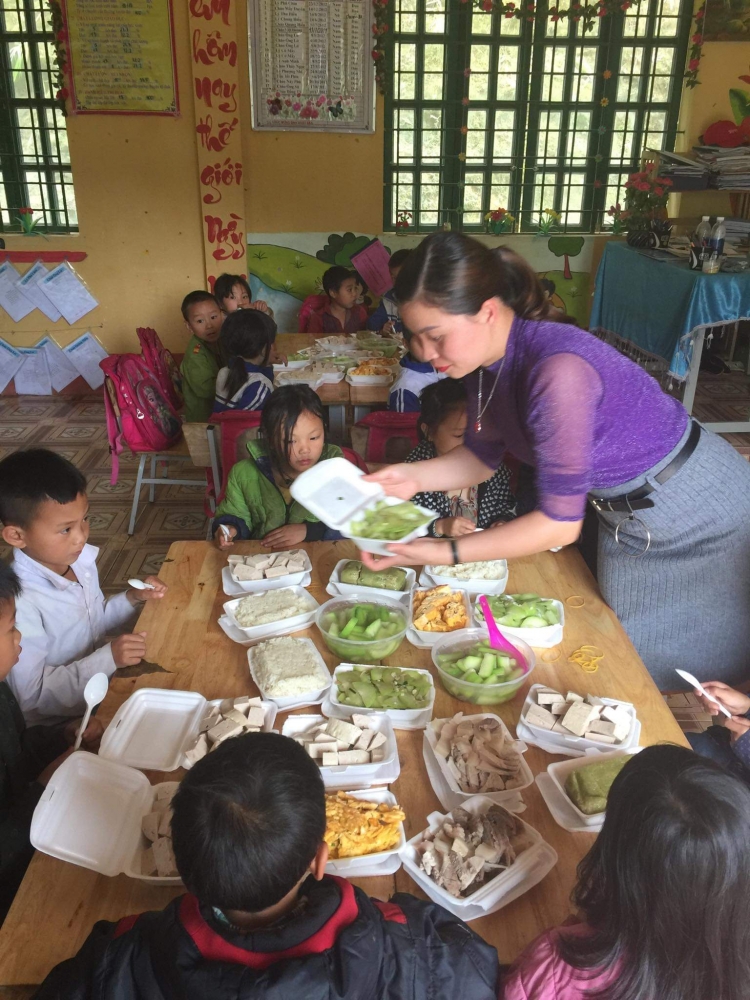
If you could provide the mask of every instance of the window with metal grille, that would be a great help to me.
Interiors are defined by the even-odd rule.
[[[571,19],[551,20],[546,3],[538,3],[535,22],[477,11],[459,0],[395,0],[394,29],[386,50],[388,81],[386,104],[384,229],[393,229],[400,212],[411,212],[410,227],[424,232],[450,223],[454,229],[482,230],[486,213],[502,206],[516,218],[516,230],[534,232],[542,210],[550,208],[560,213],[559,225],[568,231],[593,232],[601,228],[608,207],[623,199],[626,175],[639,168],[643,149],[674,149],[692,8],[690,0],[643,0],[623,13],[598,19],[590,32]]]
[[[18,208],[30,207],[44,232],[66,232],[78,230],[78,223],[65,120],[55,96],[57,89],[54,38],[49,7],[44,0],[0,0],[0,231],[18,230]]]

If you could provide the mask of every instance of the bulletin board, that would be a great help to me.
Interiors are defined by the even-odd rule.
[[[375,85],[373,63],[370,56],[373,15],[371,0],[249,0],[249,38],[253,124],[254,129],[367,133],[374,131]]]
[[[72,113],[177,115],[179,111],[178,89],[176,76],[172,0],[63,0],[63,10],[68,39],[68,70]]]

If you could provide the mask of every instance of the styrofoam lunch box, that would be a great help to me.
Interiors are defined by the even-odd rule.
[[[223,699],[208,702],[199,692],[152,688],[141,688],[134,692],[118,709],[105,731],[100,744],[99,756],[137,769],[167,771],[190,766],[184,757],[184,752],[192,747],[198,739],[200,723],[207,713],[209,704],[220,704]],[[278,706],[264,700],[264,731],[271,731]]]
[[[530,688],[522,709],[519,722],[546,744],[559,747],[562,754],[568,748],[584,752],[591,750],[606,754],[611,750],[625,750],[637,744],[641,729],[636,716],[636,710],[632,704],[604,697],[600,699],[605,705],[622,707],[631,718],[631,728],[629,734],[619,745],[602,743],[583,737],[578,737],[573,734],[567,735],[550,731],[529,722],[527,716],[529,708],[534,704],[538,705],[537,696],[539,691],[545,689],[548,685],[534,684]]]
[[[543,598],[552,601],[560,617],[560,622],[555,625],[549,625],[537,628],[522,628],[503,625],[496,621],[498,629],[506,636],[522,639],[527,642],[530,646],[538,648],[550,648],[562,642],[564,625],[564,607],[561,602],[550,598]],[[479,625],[483,625],[483,616],[477,612],[481,612],[477,597],[474,608],[474,614],[475,620]],[[483,590],[479,593],[489,594],[491,592]],[[491,596],[495,596],[494,592]]]
[[[496,579],[459,579],[453,576],[446,576],[436,573],[434,566],[425,566],[422,576],[426,585],[429,580],[429,586],[446,585],[453,587],[460,587],[472,596],[483,594],[497,595],[504,593],[507,586],[508,578],[507,560],[501,560],[505,566],[504,574]]]
[[[558,791],[564,798],[566,803],[581,825],[586,827],[597,826],[604,820],[605,812],[590,814],[584,814],[568,796],[564,786],[568,776],[574,771],[586,765],[621,756],[634,754],[640,751],[642,747],[632,747],[626,750],[618,749],[603,754],[596,751],[583,757],[577,757],[553,763],[548,766],[547,773]]]
[[[331,678],[330,671],[320,652],[311,639],[306,637],[301,637],[295,640],[310,647],[314,653],[320,665],[328,678],[328,682],[322,687],[297,696],[273,697],[264,690],[258,679],[255,666],[254,659],[258,644],[248,650],[248,662],[251,675],[254,682],[258,688],[264,701],[274,702],[282,712],[298,708],[321,703],[331,686]]]
[[[313,620],[320,605],[305,588],[298,586],[281,589],[290,590],[307,604],[309,610],[303,613],[260,625],[252,626],[241,626],[237,621],[235,615],[237,607],[244,598],[238,598],[225,603],[223,607],[226,614],[234,626],[249,639],[257,639],[273,635],[278,635],[306,628]]]
[[[325,873],[344,876],[366,877],[381,874],[393,874],[401,865],[399,854],[405,845],[406,841],[403,823],[399,823],[400,835],[398,845],[390,850],[350,858],[329,859]],[[393,806],[398,805],[396,798],[386,787],[350,790],[346,793],[358,799]]]
[[[431,692],[428,704],[424,708],[414,709],[379,709],[345,705],[338,700],[337,676],[341,672],[352,670],[366,671],[374,668],[379,665],[370,666],[358,664],[340,663],[334,670],[332,687],[329,694],[331,705],[342,713],[346,713],[350,716],[354,714],[385,714],[390,718],[394,728],[399,728],[398,723],[414,723],[425,715],[429,721],[431,717],[435,698],[435,690],[434,679],[429,671],[410,667],[401,669],[408,669],[427,677],[431,685]]]
[[[453,630],[449,632],[428,632],[417,629],[414,625],[414,605],[416,592],[432,589],[416,586],[412,589],[410,597],[409,625],[406,637],[413,645],[423,648],[428,648],[433,646],[439,641],[449,635],[459,635],[472,626],[472,610],[470,598],[466,591],[459,587],[451,584],[452,592],[460,593],[465,607],[467,624],[463,628]]]
[[[348,372],[346,376],[346,381],[353,386],[365,386],[390,385],[394,379],[394,375],[356,375]]]
[[[400,763],[397,744],[391,720],[383,712],[371,715],[372,728],[385,734],[386,738],[384,758],[382,762],[357,765],[339,765],[331,767],[320,767],[320,772],[326,789],[331,791],[361,789],[376,784],[386,785],[396,780],[400,773]],[[308,730],[317,725],[328,721],[323,715],[290,715],[281,729],[282,735],[292,737]]]
[[[145,775],[131,767],[84,751],[77,751],[64,761],[52,776],[39,801],[33,815],[30,834],[31,843],[36,849],[54,857],[108,876],[115,876],[121,873],[154,885],[180,885],[180,877],[147,876],[141,873],[141,854],[148,844],[141,830],[142,817],[150,812],[159,785],[152,786]]]
[[[401,591],[388,590],[384,588],[368,587],[363,585],[342,583],[340,579],[340,573],[345,565],[354,560],[342,559],[335,566],[328,583],[336,589],[336,596],[346,596],[350,594],[367,594],[383,596],[398,600],[409,594],[416,581],[416,570],[406,567],[401,567],[406,572],[405,589]]]
[[[312,566],[308,554],[304,552],[305,567],[303,571],[268,580],[264,579],[256,581],[239,581],[233,576],[231,564],[227,565],[231,581],[234,587],[239,589],[246,593],[256,593],[273,590],[302,586],[304,578],[312,573]],[[275,553],[277,555],[288,555],[291,550],[287,552]]]
[[[361,538],[351,533],[350,522],[359,518],[378,501],[382,500],[391,505],[402,503],[399,499],[386,496],[381,486],[363,479],[364,473],[344,458],[333,458],[316,464],[296,479],[291,487],[291,493],[295,500],[331,528],[352,539],[361,550],[386,555],[390,554],[388,548],[392,541]],[[427,534],[428,522],[398,540],[402,545]],[[437,513],[419,507],[420,511],[434,519]]]
[[[222,580],[223,592],[229,597],[241,597],[246,596],[247,591],[244,591],[239,583],[233,580],[228,565],[222,568]],[[301,575],[303,577],[298,581],[296,585],[306,588],[310,586],[312,581],[312,573],[309,571]],[[280,589],[289,586],[288,580],[292,577],[283,578],[279,578],[281,585],[280,587],[266,587],[265,590]],[[277,580],[266,581],[266,583],[277,584]],[[296,579],[298,574],[292,575]]]
[[[533,785],[534,777],[523,755],[527,749],[526,744],[515,740],[505,724],[498,716],[492,713],[479,713],[474,715],[464,715],[461,721],[477,722],[489,717],[499,722],[506,737],[514,742],[520,758],[521,766],[520,772],[522,780],[521,784],[511,789],[495,792],[466,793],[462,791],[447,766],[447,761],[435,752],[438,740],[437,734],[430,724],[425,731],[425,755],[428,751],[435,762],[451,794],[460,804],[478,794],[491,801],[502,804],[517,797],[525,789]]]
[[[464,921],[470,921],[500,910],[541,881],[557,863],[558,857],[553,848],[545,842],[537,830],[520,820],[532,845],[518,857],[510,867],[487,881],[473,893],[464,898],[456,898],[439,886],[419,867],[417,845],[421,842],[427,830],[423,831],[407,842],[400,855],[404,868],[430,898]],[[463,802],[461,808],[472,814],[484,814],[494,803],[484,795],[476,795]],[[436,831],[450,814],[434,812],[427,817],[429,831]]]

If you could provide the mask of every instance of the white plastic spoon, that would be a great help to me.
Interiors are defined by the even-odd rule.
[[[686,671],[675,668],[678,675],[688,683],[711,702],[715,703],[718,707],[728,718],[732,717],[731,712],[726,709],[715,697],[705,690],[698,680],[692,675]]]
[[[137,590],[155,590],[154,585],[147,583],[136,578],[128,579],[128,585],[133,588]]]
[[[228,526],[224,524],[220,524],[219,526],[222,533],[227,541],[231,541],[232,539]]]
[[[109,681],[107,674],[100,672],[93,675],[87,683],[84,689],[84,696],[87,706],[81,725],[77,733],[74,750],[79,750],[83,735],[89,722],[93,708],[100,704],[107,694]]]

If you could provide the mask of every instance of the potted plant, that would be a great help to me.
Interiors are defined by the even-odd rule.
[[[399,235],[405,235],[409,229],[413,220],[413,215],[412,211],[400,210],[396,212],[397,220],[395,226],[396,233]]]
[[[492,234],[499,235],[512,232],[514,227],[515,217],[505,208],[501,207],[487,213],[484,217],[486,232]]]
[[[619,202],[615,205],[610,207],[606,215],[612,219],[611,226],[609,232],[614,236],[619,236],[625,234],[628,228],[628,220],[630,216],[630,212],[622,207]]]
[[[635,246],[667,246],[672,228],[668,221],[667,210],[667,201],[672,183],[671,179],[658,176],[652,171],[647,170],[630,174],[626,185],[626,209],[628,213],[627,227],[628,231],[628,244]]]
[[[545,208],[540,213],[539,219],[537,223],[538,229],[538,235],[549,235],[551,231],[557,228],[561,217],[560,213],[551,208]]]

